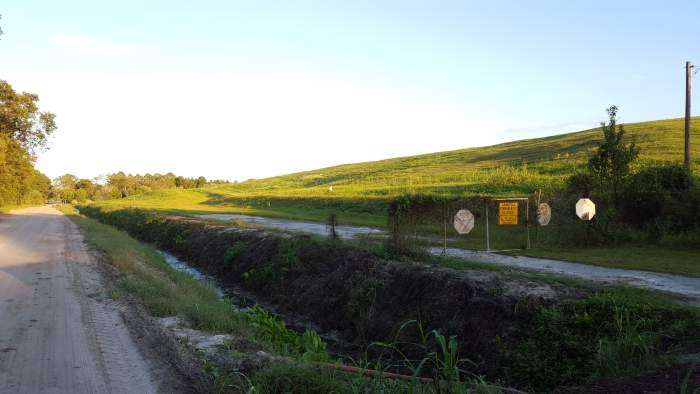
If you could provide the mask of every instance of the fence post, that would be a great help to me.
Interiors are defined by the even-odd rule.
[[[530,228],[529,217],[529,196],[526,202],[526,225],[527,239],[527,243],[526,248],[528,251],[531,247],[530,234],[529,226]]]
[[[447,241],[447,212],[446,201],[443,201],[443,215],[444,233],[443,254],[444,255],[446,255]]]
[[[488,201],[486,204],[486,252],[490,251],[490,240],[489,221],[489,212]]]

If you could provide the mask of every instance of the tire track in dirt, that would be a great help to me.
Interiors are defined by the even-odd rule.
[[[73,261],[91,261],[90,256],[82,243],[81,235],[72,223],[66,221],[64,227],[64,234],[74,242],[66,242],[66,249],[64,253],[68,268],[72,275],[72,283],[73,287],[79,295],[79,300],[84,312],[83,322],[87,326],[90,337],[98,351],[97,355],[102,368],[107,391],[111,393],[131,392],[146,393],[156,393],[148,373],[145,362],[139,353],[135,344],[131,339],[124,325],[117,305],[107,300],[99,301],[95,298],[104,287],[102,278],[97,271],[84,271]]]

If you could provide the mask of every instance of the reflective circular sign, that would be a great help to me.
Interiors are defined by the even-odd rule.
[[[592,219],[596,213],[596,209],[595,204],[590,199],[586,198],[581,198],[576,204],[576,214],[580,219],[588,221]]]
[[[548,225],[551,219],[551,210],[550,206],[546,203],[540,203],[537,209],[537,221],[540,226],[544,226]]]
[[[474,225],[474,217],[472,213],[467,209],[460,209],[454,217],[454,227],[456,231],[460,234],[467,234],[473,229]]]

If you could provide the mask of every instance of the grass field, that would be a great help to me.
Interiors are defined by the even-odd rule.
[[[568,176],[582,168],[602,137],[600,128],[542,138],[517,141],[486,147],[472,148],[378,161],[344,165],[227,185],[218,185],[200,189],[176,189],[156,191],[123,199],[98,202],[100,206],[115,208],[134,207],[176,214],[207,213],[239,213],[313,221],[325,221],[331,213],[337,214],[340,223],[378,227],[386,227],[386,209],[391,198],[401,194],[421,192],[456,196],[475,195],[507,196],[528,195],[539,189],[547,191],[561,187]],[[574,250],[532,250],[529,254],[587,262],[614,267],[635,268],[666,272],[700,275],[700,268],[688,263],[686,259],[700,260],[698,251],[677,251],[656,248],[645,250],[618,248],[611,255],[606,247],[594,252]],[[640,147],[640,159],[636,167],[664,163],[680,163],[683,156],[683,118],[625,124],[627,141],[633,141]],[[700,172],[700,142],[693,146],[693,169]],[[700,117],[692,120],[693,139],[700,137]],[[480,247],[481,237],[474,236],[467,246]]]

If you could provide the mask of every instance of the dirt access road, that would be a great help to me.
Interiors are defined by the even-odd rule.
[[[97,268],[98,263],[88,252],[77,226],[55,209],[49,206],[19,210],[0,217],[0,393],[152,393],[158,391],[149,366],[125,326],[116,304],[105,297],[102,276]]]

